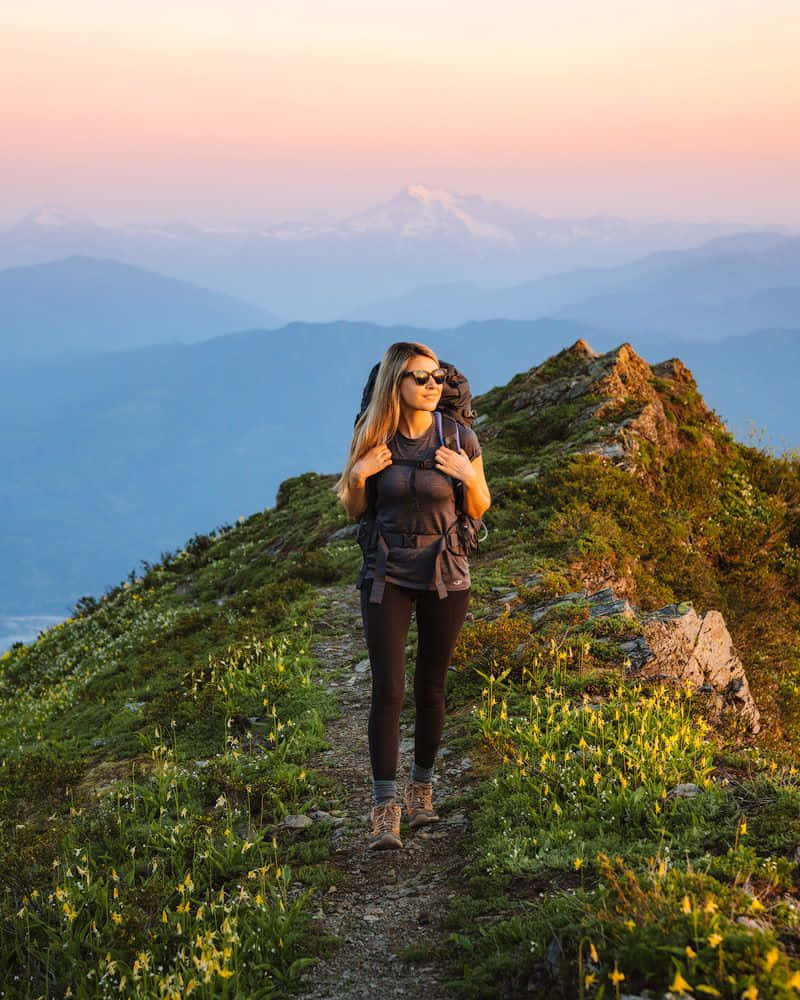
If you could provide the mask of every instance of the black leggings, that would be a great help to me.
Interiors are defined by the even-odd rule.
[[[405,692],[405,645],[410,623],[412,603],[416,602],[418,642],[414,687],[416,713],[415,732],[415,761],[421,768],[433,767],[443,728],[445,711],[445,693],[448,667],[469,604],[470,590],[448,591],[448,598],[440,599],[436,591],[407,588],[386,582],[382,603],[368,603],[373,580],[365,580],[361,590],[361,610],[372,675],[372,696],[368,725],[368,740],[374,780],[391,780],[396,778],[399,746],[399,723]]]

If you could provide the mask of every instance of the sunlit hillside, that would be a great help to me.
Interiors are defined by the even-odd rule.
[[[420,968],[435,970],[428,997],[796,996],[800,988],[797,848],[800,841],[799,729],[800,465],[734,441],[678,358],[650,365],[627,343],[602,355],[581,340],[473,401],[493,504],[485,518],[488,533],[472,563],[473,598],[450,673],[442,830],[459,830],[436,841],[437,863],[452,873],[442,884],[408,854],[445,918],[396,941],[382,921],[363,920],[363,900],[377,885],[381,869],[349,863],[364,846],[361,778],[323,762],[360,751],[345,723],[364,728],[363,775],[367,776],[366,717],[369,677],[353,585],[362,557],[328,476],[310,472],[283,482],[274,507],[193,539],[104,595],[81,600],[68,621],[0,658],[0,763],[1,997],[274,997],[315,991],[342,955],[358,960],[359,942],[387,933],[397,982],[420,983]],[[333,904],[354,915],[351,930],[330,934],[327,922]],[[341,980],[338,996],[363,996]],[[349,689],[359,711],[342,708]]]

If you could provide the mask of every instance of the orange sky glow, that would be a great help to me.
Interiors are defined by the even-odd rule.
[[[11,221],[40,201],[59,201],[105,221],[180,217],[201,222],[240,218],[339,217],[388,197],[405,184],[418,181],[508,202],[549,215],[614,214],[637,218],[725,219],[800,224],[800,75],[796,68],[800,29],[794,3],[711,2],[640,5],[618,0],[602,7],[573,0],[557,13],[513,2],[493,4],[491,21],[483,5],[467,3],[458,17],[441,3],[390,5],[378,12],[367,4],[233,2],[222,13],[213,3],[178,4],[165,14],[154,2],[108,9],[89,2],[50,0],[31,13],[0,14],[4,53],[0,63],[0,132],[2,139],[0,221]]]

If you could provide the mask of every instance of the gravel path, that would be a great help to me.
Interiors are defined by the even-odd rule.
[[[367,739],[367,721],[370,699],[370,673],[359,608],[359,593],[352,584],[321,588],[312,652],[321,662],[317,680],[336,695],[342,714],[328,723],[326,735],[332,746],[314,757],[310,766],[343,785],[343,796],[337,810],[345,821],[333,831],[331,862],[342,871],[342,880],[321,899],[315,922],[320,934],[337,936],[342,943],[308,972],[309,995],[320,1000],[352,1000],[370,997],[420,997],[431,1000],[449,997],[444,971],[432,960],[410,962],[402,958],[403,951],[411,945],[436,946],[450,934],[442,923],[450,900],[458,891],[465,855],[464,838],[469,822],[461,797],[470,795],[471,763],[463,753],[450,752],[447,743],[460,723],[447,719],[434,775],[434,800],[442,820],[413,832],[408,831],[405,815],[401,826],[402,850],[368,851],[371,776]],[[403,714],[398,782],[400,795],[413,758],[413,693],[407,680],[406,708]],[[415,647],[414,622],[408,640]]]

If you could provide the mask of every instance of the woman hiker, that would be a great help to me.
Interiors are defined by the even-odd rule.
[[[356,423],[347,462],[335,489],[349,516],[357,520],[367,507],[369,489],[374,500],[373,545],[367,544],[359,582],[362,618],[371,667],[372,683],[368,738],[373,781],[370,849],[402,848],[400,836],[401,804],[397,799],[396,774],[398,762],[399,724],[405,690],[405,645],[414,603],[418,630],[418,647],[414,683],[416,713],[414,759],[403,797],[410,829],[439,820],[432,803],[431,777],[444,723],[446,678],[450,659],[469,604],[471,582],[467,554],[456,529],[458,516],[453,479],[463,482],[463,512],[479,520],[491,504],[477,435],[469,428],[458,425],[461,452],[440,444],[436,417],[440,419],[444,433],[455,424],[437,411],[445,376],[435,352],[419,342],[392,343],[382,358],[370,402]]]

